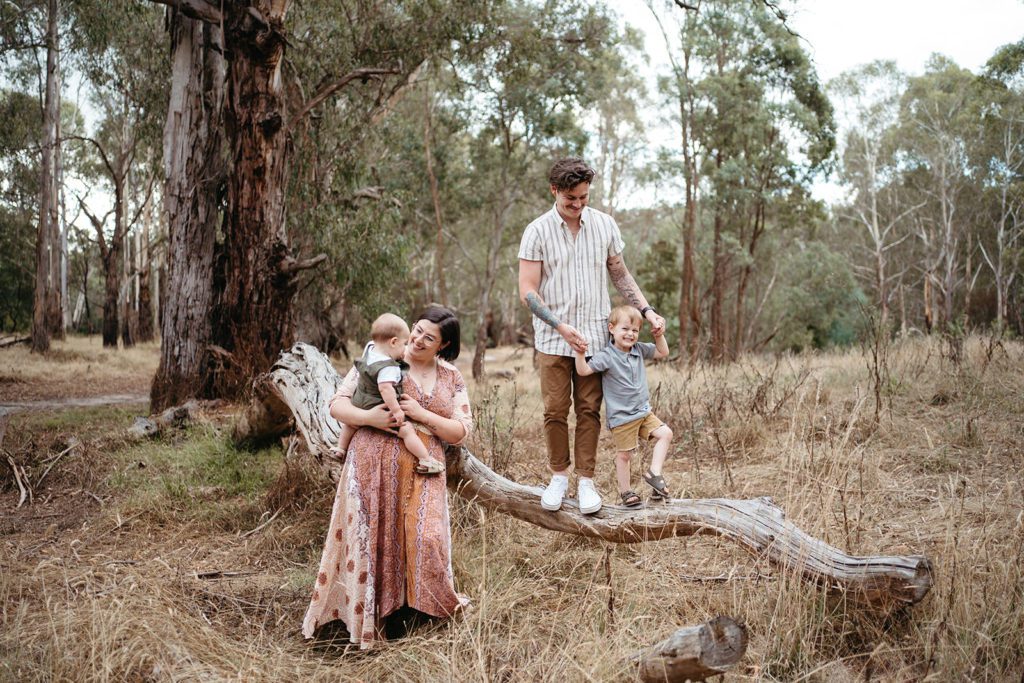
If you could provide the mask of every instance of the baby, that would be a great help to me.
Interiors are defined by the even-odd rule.
[[[669,356],[669,348],[663,330],[655,332],[655,344],[638,341],[642,320],[639,310],[631,306],[618,306],[610,312],[608,326],[611,342],[587,361],[582,352],[575,353],[575,366],[579,375],[585,376],[602,371],[602,386],[605,402],[607,422],[617,451],[615,459],[617,481],[622,503],[630,508],[640,505],[642,500],[630,487],[630,457],[638,446],[638,439],[655,439],[650,468],[641,476],[653,489],[652,498],[668,500],[669,494],[662,470],[673,434],[671,430],[651,412],[649,391],[644,363],[644,359],[660,359]]]
[[[411,423],[406,421],[398,400],[402,392],[402,382],[409,367],[403,359],[406,344],[410,335],[409,327],[399,316],[385,312],[372,323],[371,334],[372,341],[366,344],[362,357],[354,362],[360,378],[351,401],[354,406],[364,409],[370,409],[384,403],[398,423],[398,434],[410,452],[418,461],[417,472],[421,474],[437,474],[444,471],[444,464],[431,457]],[[357,429],[343,424],[339,442],[339,449],[342,454],[347,453],[348,446]]]

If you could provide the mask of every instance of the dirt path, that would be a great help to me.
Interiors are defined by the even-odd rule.
[[[150,397],[146,394],[136,393],[129,394],[113,394],[89,397],[39,400],[27,401],[8,401],[0,402],[0,417],[22,412],[56,410],[67,408],[90,407],[108,405],[139,404],[148,403]]]

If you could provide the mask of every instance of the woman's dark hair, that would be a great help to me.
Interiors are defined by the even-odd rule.
[[[426,320],[438,325],[440,329],[442,347],[437,356],[446,361],[452,362],[459,356],[461,348],[460,331],[460,322],[452,310],[440,305],[428,305],[415,320]]]
[[[574,157],[557,160],[549,171],[549,182],[556,190],[565,191],[570,190],[581,183],[591,183],[596,173],[594,169],[587,164],[583,159]]]

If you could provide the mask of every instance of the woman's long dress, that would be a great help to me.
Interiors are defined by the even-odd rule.
[[[445,475],[423,476],[414,473],[416,461],[399,438],[371,428],[361,428],[352,438],[340,477],[326,541],[312,598],[301,629],[307,639],[326,622],[341,618],[347,627],[352,641],[364,649],[381,639],[380,628],[383,618],[405,605],[435,617],[449,616],[466,600],[455,592],[451,564],[451,541]],[[427,410],[462,422],[468,436],[472,423],[468,394],[460,371],[439,359],[436,385],[428,396],[409,378],[404,383],[404,391],[418,400]],[[433,458],[444,461],[443,443],[435,437],[417,431]],[[337,396],[351,397],[356,377],[353,371],[348,374]]]

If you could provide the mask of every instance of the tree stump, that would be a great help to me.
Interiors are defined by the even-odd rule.
[[[634,655],[633,661],[637,668],[637,678],[645,683],[659,683],[679,681],[699,681],[725,672],[741,659],[746,650],[748,639],[746,628],[729,617],[718,616],[704,624],[681,628],[664,640],[649,648]]]
[[[463,448],[452,448],[448,454],[448,484],[463,498],[547,529],[621,543],[635,543],[702,534],[717,535],[737,543],[757,558],[766,560],[815,583],[842,590],[855,599],[884,607],[916,604],[927,594],[933,584],[932,563],[924,556],[851,556],[803,531],[785,518],[784,512],[767,497],[745,500],[723,499],[677,499],[639,509],[607,505],[594,515],[582,515],[574,499],[566,499],[560,512],[547,512],[540,507],[541,488],[522,485],[498,475]],[[342,381],[325,355],[308,344],[299,343],[283,354],[268,374],[257,379],[255,400],[235,429],[236,439],[243,441],[269,437],[289,428],[289,416],[305,440],[310,452],[325,466],[341,428],[329,413],[328,403]]]

